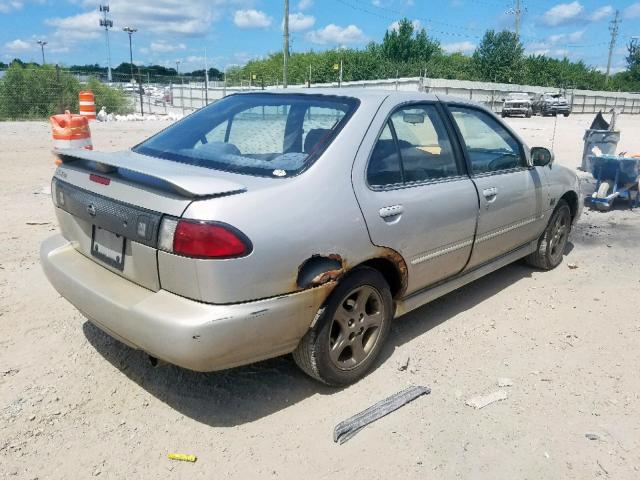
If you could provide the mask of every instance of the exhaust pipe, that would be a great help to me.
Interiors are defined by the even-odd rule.
[[[154,367],[154,368],[158,366],[159,362],[158,358],[154,357],[155,356],[148,355],[148,360],[151,366]]]

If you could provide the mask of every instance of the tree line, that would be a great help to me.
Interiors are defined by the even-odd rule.
[[[580,61],[574,62],[567,58],[557,59],[542,55],[527,54],[518,36],[510,31],[487,31],[471,56],[460,53],[445,53],[437,40],[428,36],[425,28],[416,29],[410,20],[404,18],[398,22],[398,27],[387,31],[380,43],[372,42],[362,49],[346,48],[295,53],[289,57],[288,79],[290,84],[337,82],[342,69],[342,81],[358,81],[411,76],[533,85],[560,88],[640,92],[640,46],[633,40],[628,44],[627,69],[608,78],[604,73]],[[251,60],[243,66],[229,69],[227,80],[231,85],[249,81],[255,85],[274,85],[282,82],[283,53],[278,52],[261,59]],[[134,66],[135,81],[166,83],[177,81],[184,77],[202,79],[206,75],[203,69],[178,74],[177,69],[160,65]],[[67,70],[106,79],[108,69],[97,64],[89,65],[73,65]],[[130,63],[124,62],[112,69],[114,80],[127,82],[132,71]],[[224,80],[224,72],[211,67],[208,71],[209,80]],[[25,67],[40,67],[34,63],[25,63],[16,58],[10,64]],[[0,70],[10,66],[0,62]]]
[[[134,76],[136,83],[141,76],[144,82],[151,78],[154,82],[162,83],[165,79],[167,84],[174,76],[175,80],[179,80],[179,77],[200,78],[205,78],[205,70],[201,69],[188,72],[179,72],[174,68],[170,68],[160,65],[139,66],[134,64],[133,69]],[[94,76],[107,79],[108,69],[98,64],[88,64],[86,65],[72,65],[64,69],[75,74],[83,74],[89,76]],[[112,69],[112,75],[115,81],[130,80],[132,69],[131,63],[127,62],[123,62]],[[30,68],[38,68],[42,66],[38,63],[32,62],[24,62],[16,57],[8,64],[0,62],[0,70],[6,70],[12,65]],[[208,68],[209,81],[218,81],[223,80],[224,76],[223,72],[215,68]]]
[[[630,68],[611,76],[608,80],[605,74],[581,61],[574,62],[566,58],[561,59],[551,58],[544,55],[526,55],[523,44],[514,32],[488,30],[471,56],[459,53],[446,54],[437,40],[429,37],[424,29],[415,29],[411,21],[405,18],[400,21],[397,28],[386,32],[381,43],[372,42],[362,49],[345,48],[332,50],[295,53],[289,57],[288,81],[292,84],[337,82],[342,62],[342,81],[357,81],[422,75],[426,77],[546,86],[554,88],[569,88],[620,91],[640,91],[640,50],[636,47],[627,59]],[[229,80],[251,79],[255,82],[270,84],[281,82],[283,58],[282,53],[273,53],[265,58],[253,60],[228,72]]]
[[[173,77],[190,77],[205,78],[205,70],[201,69],[188,72],[179,72],[174,68],[167,67],[159,65],[150,65],[146,66],[133,64],[134,77],[141,76],[146,83],[147,78],[152,78],[156,80]],[[92,65],[73,65],[69,67],[70,71],[76,73],[83,73],[89,75],[94,75],[98,74],[105,77],[107,76],[107,68],[96,64]],[[112,76],[118,80],[131,76],[132,66],[130,62],[124,62],[112,69]],[[215,68],[209,68],[208,71],[209,80],[222,80],[224,76],[222,72]]]

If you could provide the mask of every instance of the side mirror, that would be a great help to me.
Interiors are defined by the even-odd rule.
[[[531,156],[534,166],[543,167],[552,164],[554,160],[554,156],[553,152],[546,148],[542,147],[532,147],[531,150]]]

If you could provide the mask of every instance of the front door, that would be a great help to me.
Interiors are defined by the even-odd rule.
[[[390,114],[376,133],[378,137],[372,150],[360,153],[368,156],[368,161],[357,162],[364,170],[354,171],[354,186],[373,244],[394,249],[404,257],[408,268],[407,294],[461,272],[469,259],[476,226],[478,203],[476,189],[467,174],[461,154],[453,148],[449,131],[442,119],[444,113],[435,103],[417,103],[401,106]]]
[[[480,208],[477,232],[472,254],[467,268],[471,269],[501,255],[509,252],[537,238],[544,226],[543,213],[543,187],[539,172],[528,165],[522,144],[494,117],[485,111],[472,107],[451,105],[449,109],[460,134],[466,153],[472,178],[477,188],[480,200]]]

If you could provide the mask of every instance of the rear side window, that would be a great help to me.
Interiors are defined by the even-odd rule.
[[[359,105],[356,98],[326,95],[252,93],[226,97],[196,112],[135,147],[134,151],[151,156],[202,167],[262,176],[285,177],[295,175],[305,169],[325,150]]]
[[[525,160],[522,154],[519,142],[492,116],[479,110],[463,107],[451,106],[450,110],[463,138],[471,163],[473,174],[480,174],[512,169],[525,166]]]
[[[394,138],[392,134],[389,122],[387,123],[374,147],[369,163],[367,171],[367,180],[370,186],[380,186],[396,184],[401,184],[403,180],[397,146]]]
[[[370,185],[376,187],[394,184],[404,184],[436,180],[458,175],[459,171],[449,138],[443,123],[434,105],[413,105],[399,109],[393,113],[375,145],[367,170],[367,178]]]

